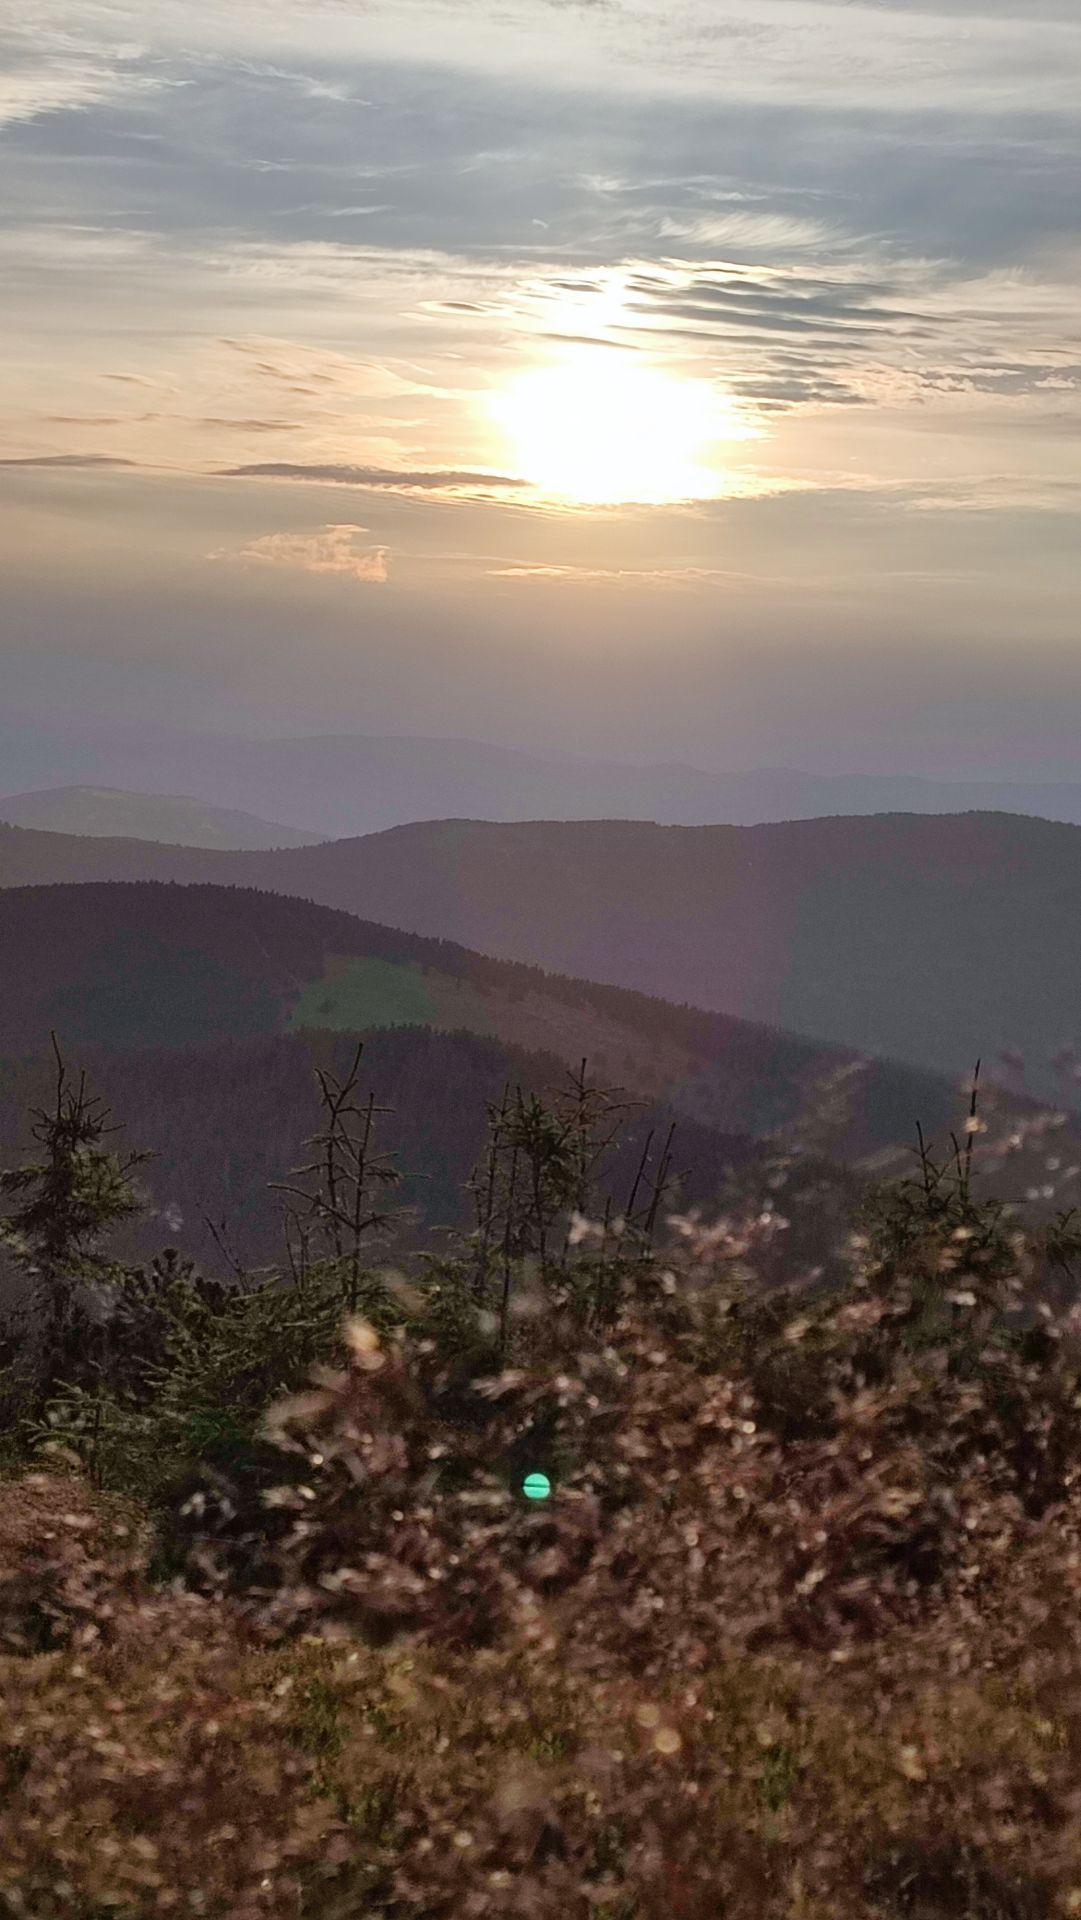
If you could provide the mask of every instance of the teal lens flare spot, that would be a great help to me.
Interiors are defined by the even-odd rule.
[[[551,1483],[547,1475],[541,1472],[531,1472],[524,1479],[522,1485],[522,1491],[529,1500],[540,1501],[550,1498],[551,1490]]]

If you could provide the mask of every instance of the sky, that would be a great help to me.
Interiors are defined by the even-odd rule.
[[[0,0],[0,722],[75,727],[108,721],[239,730],[460,734],[630,759],[1081,779],[1081,7],[1072,0],[501,0]]]

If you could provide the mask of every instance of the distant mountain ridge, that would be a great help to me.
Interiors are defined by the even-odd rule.
[[[112,787],[72,786],[0,796],[0,821],[16,826],[96,838],[123,837],[198,848],[245,851],[316,845],[322,836],[260,819],[241,811],[215,807],[187,796],[135,793]]]
[[[677,825],[757,824],[799,819],[893,812],[1008,811],[1081,824],[1081,782],[1027,783],[975,780],[953,781],[896,775],[814,774],[782,767],[720,773],[672,762],[641,766],[541,750],[529,752],[489,742],[456,738],[368,735],[301,736],[267,739],[127,727],[21,743],[0,733],[0,785],[46,787],[78,783],[156,795],[166,791],[194,795],[202,805],[302,823],[314,835],[353,837],[432,818],[470,818],[496,821],[626,819]],[[26,820],[22,823],[65,830],[60,821]]]
[[[154,879],[252,887],[300,897],[415,933],[451,939],[481,952],[702,1007],[957,1076],[1011,1048],[1026,1057],[1038,1096],[1075,1100],[1079,1083],[1069,1058],[1060,1076],[1047,1063],[1081,1041],[1081,829],[1018,816],[970,814],[941,817],[898,815],[739,827],[677,828],[627,822],[497,824],[465,821],[430,822],[363,838],[271,853],[226,854],[121,841],[93,841],[0,827],[0,886],[65,881]]]

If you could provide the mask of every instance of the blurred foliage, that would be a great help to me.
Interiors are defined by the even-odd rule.
[[[125,1160],[107,1157],[105,1113],[63,1071],[31,1165],[6,1178],[8,1245],[48,1285],[7,1336],[8,1475],[0,1481],[0,1915],[39,1920],[198,1914],[212,1920],[785,1920],[1025,1920],[1081,1912],[1081,1313],[1071,1286],[1079,1239],[1069,1215],[1031,1231],[976,1189],[972,1154],[978,1111],[943,1159],[921,1142],[913,1176],[866,1196],[827,1274],[800,1264],[783,1167],[758,1171],[711,1222],[670,1211],[671,1139],[647,1141],[623,1193],[605,1190],[606,1148],[623,1119],[622,1097],[579,1074],[547,1102],[511,1087],[491,1105],[487,1143],[470,1184],[474,1220],[403,1274],[378,1264],[391,1173],[357,1061],[323,1083],[324,1125],[290,1191],[292,1268],[209,1278],[174,1248],[140,1267],[112,1260],[107,1236],[134,1201]],[[530,1470],[548,1475],[552,1498],[533,1504],[521,1491]],[[51,1337],[59,1296],[66,1339]]]

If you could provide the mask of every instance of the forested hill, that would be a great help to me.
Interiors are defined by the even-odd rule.
[[[841,1158],[862,1158],[912,1139],[917,1119],[935,1131],[957,1119],[957,1087],[949,1079],[880,1061],[856,1069],[855,1056],[799,1037],[629,991],[489,958],[448,942],[426,939],[289,897],[225,887],[91,883],[0,891],[0,1054],[28,1054],[44,1048],[53,1029],[71,1046],[198,1048],[258,1040],[306,1028],[361,1033],[397,1026],[466,1031],[574,1064],[587,1056],[595,1073],[644,1097],[670,1099],[680,1110],[723,1132],[757,1135],[818,1120],[820,1144]],[[845,1098],[824,1100],[823,1088],[844,1082]]]
[[[426,823],[359,839],[273,853],[227,854],[0,830],[0,880],[5,884],[98,878],[232,882],[300,896],[424,934],[447,936],[495,955],[635,988],[958,1074],[1008,1048],[1027,1057],[1037,1092],[1061,1096],[1045,1062],[1081,1039],[1077,957],[1081,949],[1081,828],[1002,813],[951,816],[887,815],[748,827],[674,828],[627,822],[496,824],[457,821]]]
[[[217,849],[193,848],[131,837],[87,836],[13,825],[0,818],[0,885],[7,887],[93,881],[146,881],[151,880],[245,884],[244,877],[232,863],[249,859],[252,855]]]
[[[68,1048],[69,1061],[86,1071],[123,1126],[122,1142],[153,1154],[140,1179],[145,1208],[123,1237],[126,1250],[145,1257],[178,1242],[211,1272],[234,1260],[250,1269],[282,1259],[281,1195],[272,1189],[309,1158],[304,1144],[322,1124],[315,1067],[346,1072],[356,1041],[346,1034],[305,1033],[218,1043],[213,1049]],[[427,1232],[471,1224],[472,1206],[466,1184],[484,1146],[488,1102],[498,1102],[507,1083],[548,1097],[566,1081],[566,1064],[549,1053],[529,1052],[476,1034],[404,1027],[366,1035],[361,1087],[378,1102],[377,1151],[392,1155],[402,1177],[391,1198],[407,1245]],[[714,1213],[728,1177],[752,1158],[756,1145],[747,1135],[726,1134],[679,1113],[673,1202]],[[56,1063],[44,1053],[32,1058],[0,1058],[0,1165],[14,1165],[27,1145],[27,1113],[51,1099]],[[644,1151],[655,1173],[674,1113],[667,1104],[644,1102],[629,1111],[618,1143],[604,1161],[604,1180],[619,1205],[625,1205]]]
[[[940,1143],[962,1117],[957,1085],[948,1078],[852,1054],[725,1016],[492,958],[288,897],[245,889],[150,882],[0,890],[0,1159],[16,1160],[29,1108],[49,1090],[51,1032],[114,1104],[134,1143],[151,1148],[150,1212],[140,1229],[149,1248],[183,1229],[184,1243],[213,1265],[210,1220],[226,1222],[229,1246],[246,1264],[278,1254],[278,1210],[266,1187],[298,1163],[318,1116],[312,1067],[322,1058],[341,1068],[363,1035],[365,1088],[393,1111],[380,1128],[409,1177],[399,1197],[426,1222],[455,1223],[462,1215],[465,1182],[484,1138],[485,1106],[507,1084],[550,1090],[586,1057],[593,1081],[624,1088],[635,1106],[622,1161],[613,1170],[617,1200],[633,1179],[635,1157],[652,1129],[656,1143],[677,1120],[683,1203],[716,1209],[726,1172],[769,1135],[797,1160],[902,1169],[919,1122]],[[996,1175],[1000,1189],[1018,1197],[1044,1180],[1042,1118],[1020,1102],[989,1103],[995,1141],[1035,1123],[1033,1144]],[[1053,1143],[1060,1170],[1081,1157],[1076,1126]],[[1055,1179],[1067,1205],[1075,1192]]]

